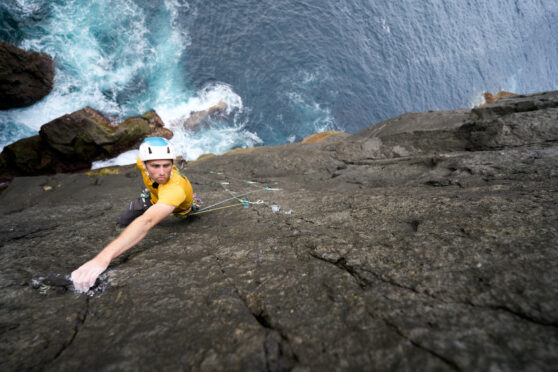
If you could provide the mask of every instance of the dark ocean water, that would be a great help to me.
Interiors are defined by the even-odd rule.
[[[55,90],[42,101],[28,108],[0,112],[0,147],[36,132],[45,122],[88,105],[116,119],[140,114],[154,107],[175,134],[174,142],[189,159],[206,152],[220,153],[236,147],[280,144],[299,140],[315,132],[333,129],[352,133],[385,119],[407,112],[471,107],[485,91],[507,90],[522,93],[558,89],[558,0],[445,1],[441,0],[360,0],[246,0],[242,1],[154,0],[3,0],[0,6],[0,39],[25,48],[46,52],[56,58]],[[213,121],[211,126],[195,133],[181,129],[180,124],[193,111],[205,109],[223,100],[228,104],[227,114]]]

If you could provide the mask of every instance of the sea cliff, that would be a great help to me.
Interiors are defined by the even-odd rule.
[[[66,276],[120,233],[116,218],[141,189],[141,176],[133,166],[88,173],[15,178],[0,195],[0,284],[3,370],[297,370],[555,370],[558,355],[558,91],[532,95],[509,97],[476,109],[405,114],[352,134],[334,133],[322,141],[259,148],[200,159],[181,168],[207,206],[238,196],[217,206],[212,211],[183,219],[169,217],[153,229],[143,241],[113,262],[90,295],[74,293]]]

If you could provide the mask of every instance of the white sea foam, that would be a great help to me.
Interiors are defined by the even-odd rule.
[[[390,33],[391,31],[389,25],[388,26],[385,18],[381,18],[381,24],[382,28],[386,33]]]
[[[19,11],[25,14],[33,13],[39,9],[41,4],[34,0],[16,0],[16,2]]]
[[[95,169],[107,167],[111,166],[122,165],[135,164],[139,153],[138,149],[132,150],[122,153],[118,157],[111,159],[93,162],[91,169]]]
[[[213,84],[200,90],[199,94],[181,103],[175,104],[166,104],[154,108],[168,128],[172,130],[174,135],[170,141],[176,149],[177,154],[188,160],[195,160],[201,155],[207,153],[221,154],[234,148],[243,147],[251,147],[263,142],[256,134],[245,129],[243,123],[238,123],[236,118],[243,108],[241,98],[227,84]],[[188,119],[192,112],[206,110],[220,102],[225,102],[227,105],[224,114],[228,121],[214,123],[210,126],[200,130],[188,130],[183,127],[183,122]],[[113,159],[94,162],[92,169],[116,165],[134,164],[136,162],[138,150],[126,152]]]
[[[63,3],[56,2],[51,4],[52,15],[43,25],[45,32],[41,37],[25,39],[21,46],[26,49],[43,51],[56,59],[54,90],[42,101],[27,108],[16,110],[10,113],[9,121],[17,125],[25,125],[36,130],[43,124],[62,115],[90,106],[109,115],[119,116],[124,112],[114,97],[129,85],[142,71],[147,65],[154,63],[148,58],[143,58],[150,46],[146,38],[147,31],[143,11],[130,0],[118,2],[107,0],[90,3],[86,6],[76,0]]]
[[[483,93],[484,92],[478,92],[473,98],[469,104],[469,107],[472,108],[479,106],[486,103]]]
[[[178,153],[189,160],[195,160],[201,155],[207,153],[221,154],[234,148],[241,148],[252,147],[263,142],[255,133],[247,131],[241,127],[215,126],[203,131],[194,132],[182,130],[175,130],[173,139],[170,141],[176,148]]]
[[[25,39],[22,44],[23,48],[42,51],[54,56],[56,72],[53,91],[41,101],[27,108],[10,110],[0,117],[0,127],[5,128],[28,128],[32,131],[38,131],[41,125],[61,116],[78,110],[86,106],[90,106],[117,121],[155,109],[165,123],[176,134],[172,141],[179,153],[190,160],[206,152],[221,153],[236,147],[248,147],[263,142],[257,135],[244,129],[244,125],[239,118],[243,110],[242,98],[228,85],[217,83],[205,87],[195,94],[187,89],[181,61],[191,41],[186,29],[180,25],[181,13],[189,8],[189,4],[176,0],[164,0],[164,6],[157,9],[145,9],[138,3],[132,0],[101,0],[85,3],[79,0],[70,0],[62,2],[53,2],[50,7],[51,15],[42,25],[45,32],[38,36]],[[197,132],[189,132],[181,125],[193,112],[206,110],[222,101],[227,104],[222,121],[208,129]],[[135,163],[135,155],[131,151],[109,161],[95,162],[93,168]],[[36,2],[17,0],[22,12],[32,12],[36,7]],[[1,147],[15,139],[11,138],[1,143]],[[19,131],[26,134],[30,130]]]
[[[486,91],[496,94],[500,91],[505,91],[520,94],[522,93],[521,80],[522,69],[520,67],[515,73],[511,75],[506,79],[504,83],[496,87],[490,88],[479,92],[474,96],[469,105],[472,108],[479,106],[486,103],[483,93]]]
[[[217,83],[204,87],[194,96],[185,101],[171,104],[163,104],[154,108],[169,128],[175,133],[171,141],[180,155],[189,160],[194,160],[204,153],[210,153],[220,154],[237,147],[250,147],[263,142],[257,134],[247,131],[239,118],[243,110],[243,105],[241,97],[235,93],[231,86],[221,83]],[[216,122],[199,130],[191,130],[184,127],[184,123],[192,113],[207,110],[221,102],[226,103],[226,108],[222,114],[226,120]]]
[[[313,134],[336,129],[334,120],[330,110],[328,107],[323,107],[314,101],[312,98],[306,97],[302,94],[298,92],[287,92],[286,94],[291,105],[301,112],[301,113],[306,122],[301,123],[299,134],[303,137]]]
[[[517,93],[521,91],[521,86],[520,82],[521,80],[522,70],[520,67],[515,73],[510,76],[509,76],[503,89],[507,91]]]
[[[206,110],[222,102],[226,103],[225,115],[230,115],[235,111],[240,112],[243,110],[243,106],[241,97],[235,93],[229,85],[216,83],[202,88],[196,95],[181,102],[162,102],[154,108],[165,123],[173,130],[182,125],[183,122],[188,119],[191,113],[194,112]]]

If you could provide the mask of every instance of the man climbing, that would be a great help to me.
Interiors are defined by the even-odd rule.
[[[141,172],[146,189],[140,198],[130,203],[128,208],[119,220],[120,224],[127,227],[117,238],[110,243],[95,257],[81,266],[71,274],[71,278],[77,291],[86,292],[93,286],[98,276],[106,270],[112,259],[129,249],[142,240],[148,231],[170,214],[181,215],[186,215],[192,211],[194,196],[191,185],[187,178],[182,175],[174,165],[175,155],[172,147],[165,138],[157,137],[146,138],[140,146],[137,165]]]

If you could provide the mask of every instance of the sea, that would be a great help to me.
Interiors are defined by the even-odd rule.
[[[354,133],[383,120],[408,112],[469,108],[482,102],[482,92],[504,90],[522,94],[558,89],[558,0],[245,0],[239,1],[191,0],[1,0],[0,5],[0,39],[25,49],[45,52],[55,59],[55,85],[50,94],[30,107],[0,111],[0,149],[21,138],[37,134],[42,124],[89,105],[116,122],[154,109],[174,133],[172,142],[180,154],[190,161],[205,153],[221,154],[232,149],[297,142],[314,133],[331,130]],[[226,109],[197,129],[185,128],[184,123],[193,112],[206,110],[220,102],[226,102]],[[97,162],[94,166],[134,163],[137,152],[132,151],[106,162]]]

